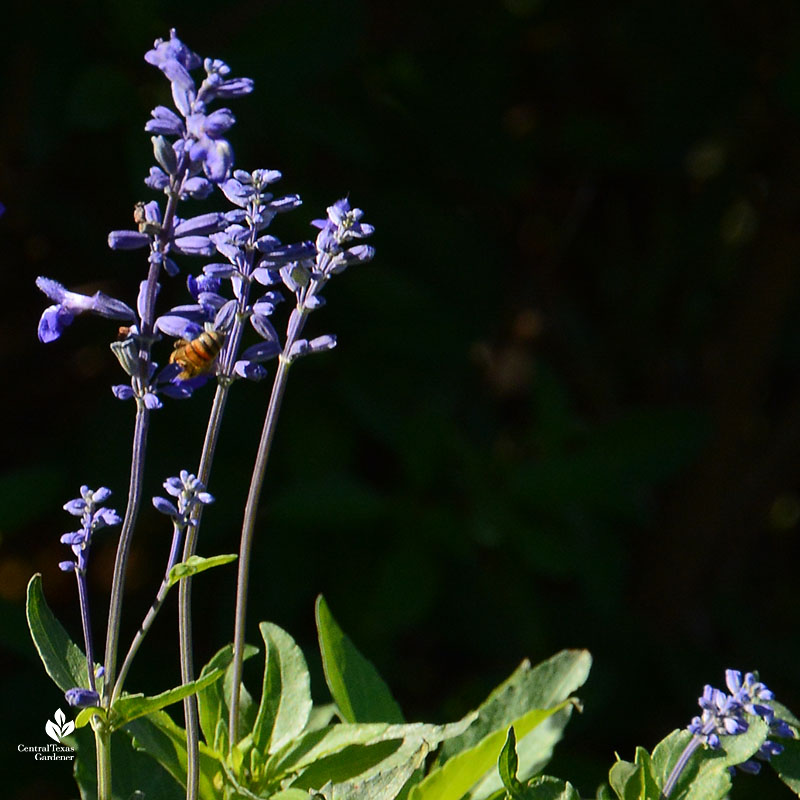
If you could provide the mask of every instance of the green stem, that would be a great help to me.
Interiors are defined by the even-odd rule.
[[[249,580],[249,567],[258,505],[269,455],[285,390],[291,362],[282,354],[280,358],[260,441],[244,514],[238,562],[238,569],[232,671],[231,702],[229,720],[230,746],[231,750],[238,741],[238,723],[245,634],[246,609]]]
[[[111,773],[111,760],[110,737],[106,725],[99,721],[94,729],[96,748],[97,770],[97,800],[112,800]]]

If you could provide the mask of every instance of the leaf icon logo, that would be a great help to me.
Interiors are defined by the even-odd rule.
[[[66,716],[62,710],[58,709],[54,715],[55,722],[48,720],[45,726],[46,733],[55,741],[59,744],[63,737],[68,735],[74,731],[75,727],[74,722],[70,720],[66,720]]]

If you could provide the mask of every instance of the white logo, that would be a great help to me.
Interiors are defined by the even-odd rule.
[[[46,733],[57,743],[61,742],[62,737],[66,736],[73,732],[75,728],[74,722],[66,720],[66,716],[62,710],[58,709],[55,713],[54,717],[55,721],[48,720],[45,726]]]

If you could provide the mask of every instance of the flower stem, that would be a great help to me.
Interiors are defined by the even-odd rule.
[[[186,577],[179,582],[179,640],[182,684],[195,680],[193,657],[191,618],[191,577]],[[221,421],[227,399],[230,384],[226,381],[218,383],[211,409],[197,477],[207,487],[221,425]],[[187,773],[186,796],[187,800],[196,800],[198,788],[199,770],[199,728],[196,695],[191,695],[183,700],[187,740]],[[183,552],[184,561],[195,553],[198,532],[203,508],[202,504],[198,504],[187,529]]]
[[[88,680],[90,689],[96,691],[94,655],[87,591],[85,572],[76,570],[79,597],[87,663]]]
[[[117,649],[120,629],[122,597],[124,588],[125,574],[132,536],[141,502],[143,476],[149,416],[149,412],[141,399],[137,397],[137,408],[133,441],[131,471],[127,506],[117,550],[111,589],[105,655],[105,687],[115,687]]]
[[[98,723],[94,728],[95,741],[96,747],[97,771],[97,800],[112,800],[111,773],[111,761],[110,738],[107,728],[104,723]]]
[[[232,380],[234,364],[238,353],[247,316],[245,312],[249,296],[249,282],[243,288],[237,302],[237,312],[228,342],[222,353],[217,387],[209,416],[197,477],[208,488],[214,456],[221,429],[221,424]],[[191,575],[179,582],[179,640],[182,684],[195,680],[191,619]],[[186,800],[197,800],[199,769],[199,732],[197,700],[195,695],[191,695],[183,700],[187,740],[187,773]],[[199,504],[193,513],[184,544],[183,557],[184,562],[195,553],[203,506]],[[254,242],[256,232],[254,228],[250,235],[251,247]],[[251,249],[250,268],[255,250]]]
[[[141,503],[147,436],[149,424],[149,411],[144,403],[143,394],[149,379],[150,353],[155,317],[155,307],[161,259],[151,257],[147,276],[144,306],[141,320],[140,375],[132,377],[137,406],[133,440],[130,478],[127,506],[116,554],[109,607],[105,656],[105,687],[115,687],[117,650],[120,630],[121,609],[127,563],[132,537]],[[157,252],[163,256],[167,249],[180,192],[180,182],[177,182],[169,194],[164,215],[163,231],[153,242],[151,255]]]
[[[124,660],[112,692],[110,703],[114,703],[121,693],[123,685],[131,666],[133,659],[152,625],[165,600],[170,588],[166,579],[164,579],[151,606],[133,640]]]
[[[669,798],[681,774],[688,763],[690,758],[702,743],[702,737],[695,735],[687,744],[667,779],[661,793],[661,799]]]
[[[257,509],[268,459],[286,386],[291,361],[283,354],[279,357],[279,363],[263,428],[245,509],[239,550],[232,671],[232,691],[229,720],[230,748],[234,747],[238,741],[238,724],[244,645],[247,595],[249,582],[249,569]],[[287,354],[290,344],[288,340],[283,352]]]

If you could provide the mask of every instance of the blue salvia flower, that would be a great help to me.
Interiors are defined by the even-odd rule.
[[[316,248],[309,242],[284,245],[276,237],[263,233],[277,214],[296,208],[301,202],[297,194],[276,198],[269,189],[281,176],[279,171],[260,169],[249,173],[239,170],[219,187],[237,209],[224,215],[231,223],[225,229],[209,236],[217,251],[226,261],[205,265],[202,278],[192,279],[187,284],[196,303],[175,307],[157,320],[155,328],[168,335],[187,340],[194,338],[204,330],[223,332],[226,340],[217,362],[217,371],[223,379],[243,378],[258,380],[267,375],[261,364],[281,352],[279,337],[269,318],[283,298],[275,288],[280,282],[279,268],[288,263],[313,256]],[[236,321],[249,321],[262,341],[247,348],[237,357],[240,335],[228,336]],[[225,301],[220,292],[222,281],[230,281],[234,299]],[[254,300],[250,300],[253,285],[262,285],[269,290]]]
[[[191,256],[211,256],[215,251],[214,245],[209,238],[209,234],[221,230],[228,224],[229,220],[224,214],[217,212],[206,213],[184,220],[176,216],[168,230],[162,226],[162,211],[156,200],[136,206],[134,218],[138,225],[138,230],[117,230],[109,233],[108,242],[110,248],[116,250],[131,250],[152,246],[155,235],[159,237],[161,246],[159,253],[163,259],[163,267],[170,276],[177,274],[179,270],[178,266],[166,253],[173,252]]]
[[[743,679],[741,671],[726,670],[726,683],[730,695],[707,684],[698,702],[702,710],[702,714],[693,718],[687,728],[693,735],[669,776],[663,789],[663,797],[669,797],[680,775],[695,751],[702,745],[714,750],[721,746],[721,736],[735,736],[747,732],[749,725],[746,714],[762,719],[770,726],[770,736],[791,737],[795,734],[786,722],[776,717],[774,710],[768,703],[775,698],[773,693],[760,681],[755,673],[747,673]],[[756,759],[768,761],[771,756],[782,752],[783,746],[767,739],[754,758],[737,765],[736,769],[755,774],[760,770],[760,764]]]
[[[92,707],[96,707],[100,705],[100,699],[98,691],[80,688],[76,687],[65,691],[65,698],[70,706],[79,708]]]
[[[214,501],[213,495],[205,491],[205,485],[194,475],[185,470],[181,470],[178,477],[169,477],[163,485],[169,495],[177,499],[173,501],[162,497],[153,497],[153,504],[159,512],[169,515],[177,526],[184,528],[189,524],[192,513],[197,506],[209,504]]]
[[[157,40],[152,50],[146,53],[145,60],[160,69],[171,83],[173,100],[179,115],[164,106],[155,108],[145,130],[164,136],[178,137],[172,147],[156,144],[159,167],[153,169],[147,183],[153,188],[164,189],[169,185],[168,175],[174,175],[187,167],[196,179],[202,171],[210,182],[218,183],[229,176],[233,163],[232,149],[224,134],[236,122],[232,112],[225,107],[209,113],[208,106],[213,100],[241,97],[253,91],[253,81],[248,78],[230,78],[230,68],[221,60],[209,59],[203,61],[183,44],[172,29],[169,40]],[[190,72],[203,64],[207,77],[198,88]],[[187,195],[207,192],[207,184],[200,179],[193,187],[183,186]]]
[[[370,236],[374,231],[374,227],[361,221],[363,216],[361,209],[351,207],[349,199],[343,197],[328,208],[326,218],[312,221],[312,225],[319,229],[315,244],[315,258],[295,261],[280,267],[280,277],[286,287],[295,294],[297,305],[290,315],[286,338],[291,343],[287,357],[291,361],[301,356],[331,349],[336,346],[336,337],[330,333],[311,340],[296,338],[301,328],[306,314],[323,306],[324,300],[320,293],[330,278],[344,271],[351,265],[370,261],[374,256],[374,248],[369,245],[355,243]]]
[[[70,571],[75,573],[77,580],[87,662],[87,669],[90,687],[74,687],[65,694],[68,704],[75,706],[92,706],[99,705],[99,695],[97,689],[97,678],[102,676],[102,672],[95,669],[86,577],[90,547],[94,533],[103,528],[119,524],[121,520],[116,511],[101,505],[111,494],[110,490],[104,487],[94,490],[85,485],[80,488],[80,497],[66,503],[63,508],[70,514],[81,518],[81,529],[61,536],[61,542],[70,546],[77,559],[60,562],[58,567],[63,571]]]
[[[167,492],[175,501],[162,497],[153,497],[153,504],[157,510],[171,517],[173,524],[173,537],[165,574],[169,577],[169,572],[178,561],[181,553],[183,534],[191,522],[192,515],[198,507],[212,503],[214,499],[212,495],[206,491],[203,483],[193,474],[181,469],[179,476],[168,478],[163,485]]]
[[[326,277],[342,272],[352,264],[370,261],[374,255],[374,248],[368,245],[351,245],[355,241],[369,237],[374,231],[374,227],[360,221],[364,215],[360,208],[351,208],[348,198],[342,198],[327,209],[327,218],[323,220],[313,220],[312,225],[320,229],[316,242],[317,253],[316,268]]]
[[[726,685],[733,696],[746,712],[762,719],[769,725],[770,735],[785,738],[793,737],[793,731],[787,722],[775,716],[774,709],[766,703],[774,699],[774,694],[758,678],[755,673],[746,673],[743,677],[741,672],[734,670],[726,670]],[[761,765],[758,761],[769,761],[772,756],[780,754],[783,750],[782,745],[767,738],[762,745],[755,757],[741,764],[737,765],[737,769],[754,774],[759,773]]]
[[[135,319],[135,312],[124,303],[99,291],[90,296],[69,291],[61,284],[54,280],[41,276],[36,279],[36,285],[47,297],[56,302],[43,311],[38,328],[38,338],[45,343],[52,342],[60,337],[66,327],[72,323],[75,317],[83,313],[92,313],[104,317],[129,322]]]
[[[73,515],[81,517],[81,528],[77,531],[65,534],[61,538],[61,542],[70,545],[73,552],[77,557],[75,561],[66,561],[60,562],[59,567],[64,571],[75,571],[85,575],[88,559],[89,548],[92,540],[93,534],[104,527],[120,524],[121,519],[115,510],[100,506],[112,493],[105,486],[93,491],[86,484],[80,488],[80,497],[70,501],[63,506],[64,510]]]

